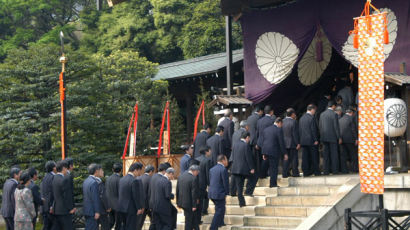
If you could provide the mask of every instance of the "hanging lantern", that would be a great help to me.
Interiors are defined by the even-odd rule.
[[[401,136],[405,133],[407,125],[407,108],[406,104],[402,99],[396,98],[389,98],[384,101],[384,134],[387,136],[392,137],[396,137]]]

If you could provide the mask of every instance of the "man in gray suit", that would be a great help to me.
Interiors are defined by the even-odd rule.
[[[212,125],[208,123],[206,123],[203,127],[203,129],[199,132],[194,141],[194,158],[200,157],[200,150],[206,147],[207,145],[206,143],[208,139],[210,136],[212,128]]]
[[[344,86],[346,86],[340,90],[337,95],[338,97],[339,95],[342,99],[342,103],[344,108],[350,108],[348,107],[354,103],[353,92],[351,86],[351,82],[348,80],[344,82]]]
[[[120,230],[121,224],[120,226],[119,219],[120,219],[118,210],[119,188],[119,184],[121,177],[120,173],[122,172],[123,167],[121,163],[114,163],[113,168],[113,174],[107,178],[106,183],[105,190],[106,188],[106,195],[108,199],[108,205],[111,210],[110,215],[111,216],[110,220],[110,224],[111,228],[115,225],[115,230]]]
[[[320,116],[319,125],[320,135],[320,139],[324,147],[323,155],[324,161],[324,175],[329,175],[330,171],[334,174],[339,174],[339,164],[338,147],[338,143],[341,144],[342,142],[340,135],[340,131],[339,126],[338,117],[334,110],[336,106],[334,101],[330,101],[328,104],[328,109],[323,112]]]
[[[220,122],[222,123],[218,124],[224,128],[224,132],[222,136],[225,143],[225,146],[224,155],[226,155],[228,159],[229,159],[232,149],[232,138],[234,131],[234,122],[232,121],[233,117],[233,114],[231,110],[229,108],[225,113],[224,115],[225,119]]]
[[[240,141],[241,139],[241,137],[243,133],[248,131],[249,129],[248,125],[246,120],[244,120],[240,122],[240,129],[236,130],[233,135],[232,138],[232,150],[236,142]]]
[[[265,129],[265,128],[269,127],[274,124],[275,119],[276,121],[276,116],[274,115],[274,111],[272,107],[268,105],[264,107],[264,111],[265,115],[257,121],[257,144],[256,148],[261,151],[263,151],[261,138]],[[262,163],[260,169],[258,173],[260,178],[264,178],[267,176],[267,172],[269,167],[269,164],[267,160],[260,159]]]
[[[289,155],[289,159],[286,161],[284,161],[283,176],[286,179],[289,175],[289,171],[291,168],[293,177],[299,177],[298,162],[298,150],[300,149],[298,123],[296,119],[296,111],[292,108],[286,109],[286,116],[284,120],[283,118],[283,123],[282,128],[284,136],[285,146]]]
[[[353,117],[354,113],[351,109],[348,109],[343,117],[339,119],[340,134],[342,139],[342,143],[340,146],[341,153],[340,160],[341,160],[340,164],[342,173],[348,173],[349,171],[347,165],[347,161],[349,157],[351,159],[350,166],[350,170],[353,172],[358,172],[358,158],[355,146],[357,146],[358,142],[358,137],[356,124]]]
[[[10,169],[10,178],[6,180],[6,181],[3,187],[2,193],[2,197],[1,214],[3,217],[6,223],[6,229],[9,230],[14,230],[14,222],[15,206],[15,202],[14,193],[19,183],[19,179],[21,172],[20,168],[14,167]]]

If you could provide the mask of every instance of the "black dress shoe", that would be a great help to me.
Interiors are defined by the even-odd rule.
[[[252,194],[246,194],[245,192],[244,196],[254,197],[254,195]]]
[[[275,187],[279,188],[281,186],[275,185],[274,186],[270,186],[270,188],[275,188]]]
[[[292,177],[300,177],[300,175],[292,175]]]

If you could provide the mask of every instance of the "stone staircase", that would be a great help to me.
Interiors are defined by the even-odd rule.
[[[324,176],[304,178],[279,178],[278,183],[280,188],[269,188],[269,180],[265,179],[259,180],[254,193],[254,197],[245,196],[247,206],[240,208],[237,197],[228,196],[226,200],[227,205],[226,208],[225,222],[226,226],[219,228],[222,229],[239,230],[288,229],[295,229],[310,215],[319,207],[331,205],[332,201],[328,199],[332,194],[336,193],[340,186],[341,186],[353,176],[345,175],[347,176]],[[211,200],[208,211],[209,215],[202,217],[203,223],[200,229],[208,229],[212,220],[214,212],[214,207]],[[178,224],[177,229],[184,229],[184,223],[185,219],[182,210],[178,210]],[[175,193],[176,181],[173,181],[173,188]],[[143,229],[148,229],[148,221]]]

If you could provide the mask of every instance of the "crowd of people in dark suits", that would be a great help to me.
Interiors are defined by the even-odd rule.
[[[256,107],[251,115],[239,124],[240,128],[235,130],[232,111],[227,110],[215,129],[215,133],[211,136],[212,125],[206,123],[191,145],[182,146],[185,153],[180,162],[180,175],[177,182],[175,195],[172,193],[172,181],[176,173],[169,163],[159,164],[157,174],[155,168],[150,165],[144,166],[138,162],[130,165],[126,174],[122,176],[123,166],[120,162],[113,165],[113,173],[103,182],[104,172],[101,165],[94,163],[88,166],[89,175],[84,181],[82,214],[85,219],[85,230],[103,229],[128,230],[142,229],[148,216],[150,220],[149,229],[164,230],[175,229],[177,225],[177,208],[171,203],[175,197],[177,206],[184,211],[186,230],[198,229],[202,222],[202,216],[208,214],[209,200],[214,203],[215,211],[210,229],[217,229],[224,225],[226,195],[237,196],[240,208],[247,205],[244,196],[252,196],[258,180],[270,176],[270,187],[279,187],[277,183],[279,164],[282,163],[282,178],[300,177],[298,151],[302,152],[302,167],[303,177],[358,172],[357,139],[357,107],[343,104],[344,100],[352,104],[353,96],[347,85],[334,102],[326,93],[319,103],[319,108],[312,104],[308,105],[306,112],[298,121],[294,108],[287,109],[284,118],[276,117],[271,106]],[[2,198],[1,214],[6,222],[7,230],[17,229],[28,230],[35,229],[38,211],[42,214],[43,230],[73,230],[73,214],[77,212],[74,201],[73,167],[74,159],[68,158],[56,163],[52,161],[45,163],[46,173],[39,187],[36,183],[38,172],[33,168],[22,171],[17,166],[10,169],[10,178],[4,184]],[[320,146],[322,147],[323,166],[320,170]]]

